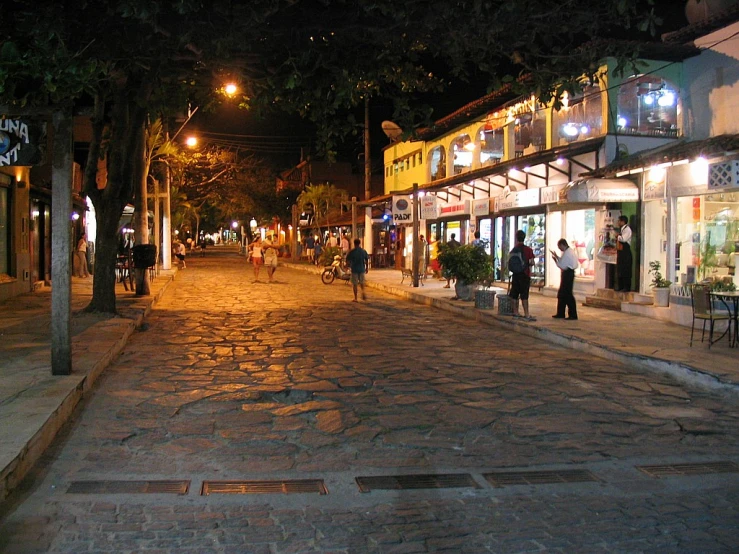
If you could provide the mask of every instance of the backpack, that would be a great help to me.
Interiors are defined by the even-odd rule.
[[[527,260],[525,259],[523,250],[518,247],[514,247],[509,254],[508,265],[508,270],[513,274],[524,274],[528,265]]]

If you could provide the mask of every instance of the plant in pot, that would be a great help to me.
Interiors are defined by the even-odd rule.
[[[652,277],[651,286],[654,299],[654,305],[658,307],[665,307],[669,306],[669,302],[670,286],[672,282],[664,278],[661,274],[661,263],[658,261],[653,261],[648,264],[650,268],[648,272]]]
[[[483,249],[473,245],[466,245],[455,247],[451,247],[443,243],[439,248],[438,260],[442,266],[444,272],[455,279],[455,291],[459,299],[466,300],[473,299],[475,285],[490,276],[492,272],[492,266],[490,258]]]

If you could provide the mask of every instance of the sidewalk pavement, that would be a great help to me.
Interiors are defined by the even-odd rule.
[[[23,478],[40,457],[101,373],[123,348],[129,338],[177,274],[174,270],[161,273],[152,283],[150,297],[138,297],[119,286],[117,298],[118,317],[82,314],[72,318],[73,372],[71,376],[52,376],[50,366],[50,289],[24,295],[0,305],[0,420],[0,504]],[[684,327],[634,315],[579,306],[579,321],[555,320],[550,317],[555,311],[556,299],[533,293],[530,300],[532,314],[537,317],[537,321],[527,321],[497,314],[497,310],[477,310],[472,302],[452,301],[453,289],[443,289],[444,282],[428,279],[423,287],[414,288],[406,281],[401,285],[401,271],[389,270],[371,270],[367,286],[416,302],[442,309],[485,324],[507,326],[513,331],[617,361],[642,369],[665,372],[691,384],[709,388],[736,399],[739,395],[739,348],[729,348],[726,339],[710,348],[698,338],[693,347],[687,347],[691,331]],[[74,279],[72,287],[73,313],[87,306],[91,296],[92,279]],[[286,267],[320,274],[321,268],[304,264],[282,263]],[[315,286],[324,286],[317,277]],[[334,282],[333,287],[345,286]]]
[[[92,294],[92,279],[72,278],[72,314],[71,327],[73,359],[71,376],[52,376],[50,354],[51,308],[51,288],[46,288],[11,299],[0,305],[0,448],[0,504],[35,464],[105,368],[122,350],[130,336],[141,323],[174,277],[176,270],[160,272],[151,284],[151,295],[138,297],[132,292],[125,291],[122,284],[116,284],[118,316],[79,313],[90,301]]]
[[[498,314],[498,303],[496,298],[495,309],[484,310],[475,308],[474,302],[454,300],[454,288],[444,288],[445,280],[426,279],[424,285],[414,288],[407,277],[401,285],[401,271],[396,269],[372,269],[367,277],[367,286],[416,302],[454,313],[486,324],[507,326],[513,331],[565,347],[587,352],[600,357],[613,360],[639,369],[667,373],[681,381],[733,397],[732,401],[739,398],[739,348],[731,348],[727,337],[709,347],[707,341],[701,343],[701,323],[697,321],[692,347],[689,347],[691,328],[638,315],[578,305],[578,321],[551,318],[556,312],[557,299],[532,291],[529,300],[530,312],[537,320],[531,321]],[[320,273],[323,269],[302,263],[284,263],[285,266]],[[496,288],[498,294],[506,294],[506,289]]]

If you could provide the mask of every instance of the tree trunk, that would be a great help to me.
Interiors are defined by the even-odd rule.
[[[145,150],[146,140],[145,129],[142,125],[140,131],[141,135],[135,155],[135,161],[134,180],[137,184],[134,197],[135,213],[134,225],[136,241],[136,245],[144,245],[149,244],[148,209],[148,196],[147,192],[149,165],[147,161]],[[146,296],[150,295],[149,273],[146,268],[135,267],[135,288],[137,296]]]
[[[132,200],[134,191],[143,178],[144,164],[136,158],[142,153],[144,135],[143,131],[146,118],[146,110],[140,101],[142,95],[146,96],[141,86],[136,83],[125,82],[121,85],[111,103],[109,113],[109,139],[106,159],[108,170],[104,188],[99,190],[96,182],[98,162],[101,156],[106,105],[105,99],[97,97],[93,120],[93,133],[85,173],[84,191],[90,198],[95,208],[97,227],[96,262],[94,270],[93,297],[85,311],[116,313],[115,268],[117,254],[119,222],[125,205]]]

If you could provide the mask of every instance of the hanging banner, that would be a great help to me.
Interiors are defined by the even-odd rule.
[[[412,223],[412,201],[406,196],[393,196],[392,203],[392,208],[393,220],[395,224],[408,224]]]
[[[20,118],[0,118],[0,166],[30,166],[44,163],[46,144],[46,123]]]
[[[423,220],[433,220],[438,218],[437,200],[436,196],[431,195],[427,195],[420,198],[421,210],[421,214],[420,218]]]

